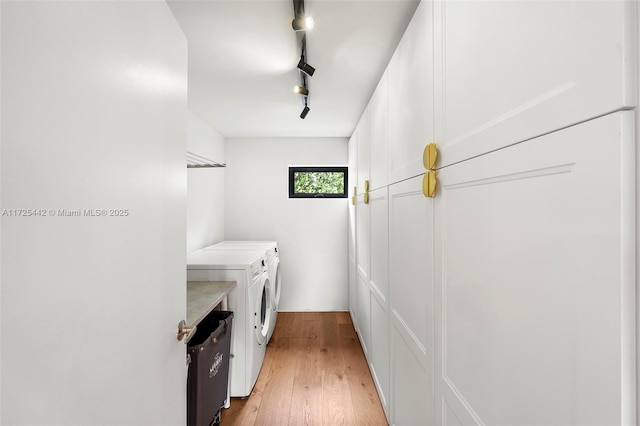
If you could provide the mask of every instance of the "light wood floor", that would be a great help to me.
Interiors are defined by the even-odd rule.
[[[248,399],[232,398],[230,408],[222,410],[221,425],[293,425],[388,425],[363,353],[348,312],[296,313],[280,312],[273,337],[267,347],[265,359],[254,389]]]

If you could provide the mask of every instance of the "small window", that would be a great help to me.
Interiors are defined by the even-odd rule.
[[[348,187],[347,176],[348,167],[289,167],[289,198],[347,198],[346,188]]]

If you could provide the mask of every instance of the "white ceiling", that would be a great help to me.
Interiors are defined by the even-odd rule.
[[[227,137],[347,137],[351,135],[392,54],[420,0],[305,0],[306,13],[314,17],[315,28],[307,34],[307,62],[317,69],[315,74],[308,78],[310,112],[304,121],[298,117],[304,106],[302,96],[293,93],[293,86],[300,83],[299,71],[296,66],[300,57],[298,35],[292,30],[293,0],[169,0],[169,4],[188,41],[189,57],[189,105],[191,110]]]

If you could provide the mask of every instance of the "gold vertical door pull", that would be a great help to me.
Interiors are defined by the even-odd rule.
[[[364,198],[364,203],[367,204],[369,203],[369,180],[365,180],[364,183],[364,191],[365,189]]]
[[[436,168],[437,161],[438,157],[437,145],[432,142],[427,144],[423,152],[423,165],[426,170],[432,170]]]
[[[437,189],[437,178],[435,169],[437,164],[438,156],[437,144],[430,142],[425,147],[423,153],[423,166],[427,171],[423,177],[422,188],[424,196],[431,198],[435,197]]]
[[[429,198],[435,197],[437,190],[437,177],[435,171],[428,171],[423,177],[422,189],[425,196]]]

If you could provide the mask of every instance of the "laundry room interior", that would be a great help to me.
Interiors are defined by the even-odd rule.
[[[348,165],[347,138],[240,138],[226,140],[194,114],[190,114],[189,131],[197,139],[208,142],[204,151],[198,151],[197,146],[190,151],[226,164],[225,168],[188,168],[187,244],[190,252],[224,240],[258,240],[277,241],[281,253],[285,251],[288,265],[281,261],[282,274],[289,284],[280,301],[286,311],[339,311],[348,309],[347,290],[347,243],[348,222],[345,215],[347,198],[304,199],[288,198],[288,167],[292,165]]]
[[[640,417],[639,361],[640,201],[640,6],[637,0],[261,0],[38,1],[0,0],[0,425],[357,425],[638,425]]]

